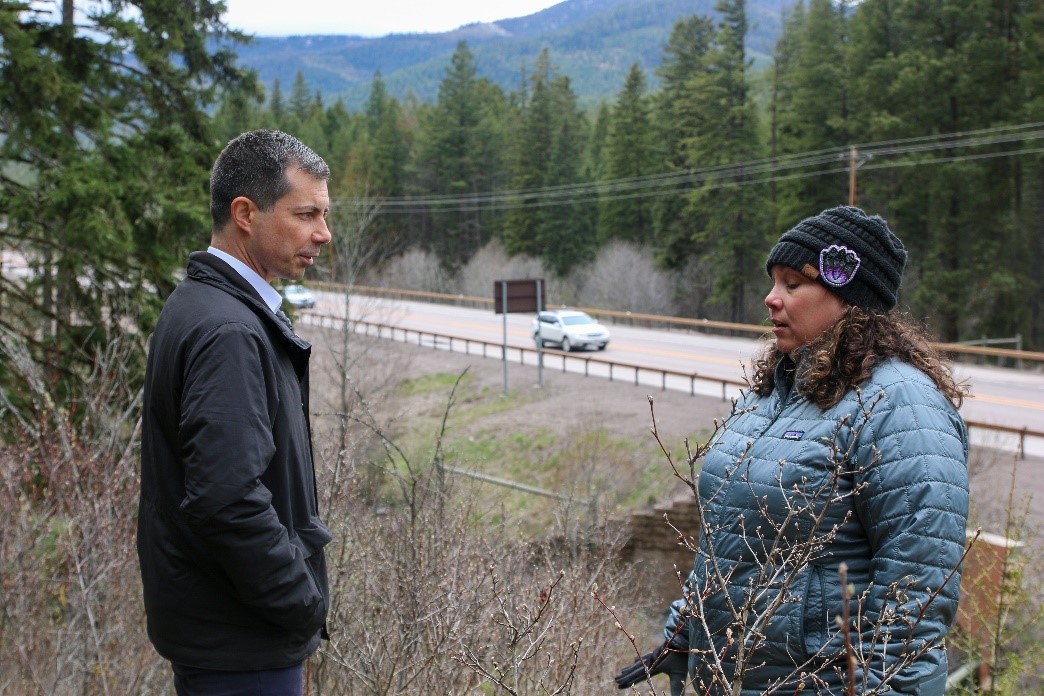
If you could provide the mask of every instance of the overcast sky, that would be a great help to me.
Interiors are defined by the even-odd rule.
[[[337,0],[226,0],[227,12],[224,17],[230,27],[260,36],[282,36],[296,34],[350,34],[368,36],[382,36],[391,33],[418,32],[443,32],[473,22],[486,22],[528,15],[556,4],[563,0],[370,0],[366,2]]]

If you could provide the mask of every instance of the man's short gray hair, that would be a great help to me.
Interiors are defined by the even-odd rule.
[[[330,169],[324,160],[310,148],[293,136],[278,130],[257,129],[240,135],[228,143],[215,161],[210,180],[210,205],[214,231],[222,229],[231,217],[230,204],[236,198],[242,196],[250,199],[263,211],[270,211],[278,200],[291,188],[285,172],[294,165],[318,180],[327,181],[330,176]]]

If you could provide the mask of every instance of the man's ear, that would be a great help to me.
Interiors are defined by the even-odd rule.
[[[249,233],[257,211],[256,205],[248,198],[244,196],[234,198],[230,205],[231,220],[236,227],[244,231]]]

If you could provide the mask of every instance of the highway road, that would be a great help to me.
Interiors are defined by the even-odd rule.
[[[732,338],[692,332],[655,330],[608,323],[612,338],[605,352],[574,352],[572,356],[646,366],[651,369],[695,373],[709,379],[696,381],[696,393],[722,396],[722,386],[719,380],[738,381],[743,380],[743,365],[757,349],[757,341],[747,338]],[[958,377],[971,385],[972,396],[965,402],[962,413],[966,420],[1044,432],[1044,372],[1038,369],[1026,370],[959,364],[954,368]],[[505,316],[482,310],[439,304],[399,301],[353,296],[351,300],[352,318],[406,329],[501,344],[505,335]],[[532,314],[506,314],[507,346],[534,348],[531,330]],[[316,313],[344,316],[344,298],[334,293],[318,292]],[[1006,449],[1013,447],[1014,438],[980,428],[974,440]],[[583,360],[572,358],[565,363],[568,370],[608,377],[608,368],[593,362],[585,367]],[[559,351],[550,350],[545,357],[545,376],[563,368]],[[1028,438],[1025,444],[1027,454],[1044,455],[1044,438]],[[661,387],[662,378],[651,371],[640,373],[640,383]],[[668,379],[667,388],[689,390],[692,384],[690,380]],[[634,370],[615,369],[616,379],[634,379]],[[727,394],[733,395],[737,387],[727,386]]]

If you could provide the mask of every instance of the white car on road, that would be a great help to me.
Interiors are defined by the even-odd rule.
[[[316,299],[313,293],[305,287],[299,284],[293,284],[283,287],[282,294],[285,300],[294,307],[299,309],[304,308],[314,308],[316,304]]]
[[[564,351],[568,352],[574,349],[594,348],[598,350],[604,350],[610,341],[609,331],[584,312],[575,310],[541,311],[533,321],[533,338],[538,347],[550,344],[556,345]]]

